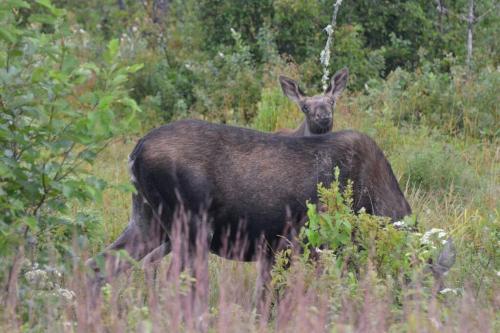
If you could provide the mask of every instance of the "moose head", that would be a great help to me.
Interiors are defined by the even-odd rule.
[[[285,76],[280,76],[279,79],[283,92],[286,96],[296,103],[305,115],[305,122],[295,131],[294,135],[304,135],[306,136],[318,134],[323,134],[331,131],[333,127],[333,114],[337,100],[346,86],[348,78],[348,68],[343,68],[336,73],[331,79],[329,86],[323,94],[312,96],[313,97],[306,96],[300,88],[296,81]]]

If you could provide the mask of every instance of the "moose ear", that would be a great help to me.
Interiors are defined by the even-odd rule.
[[[328,87],[325,92],[325,95],[327,95],[332,98],[336,100],[340,95],[345,88],[347,84],[349,73],[348,68],[344,68],[335,73],[335,74],[332,78]]]
[[[297,103],[304,97],[304,94],[299,87],[296,81],[285,76],[280,75],[279,78],[280,84],[284,94],[289,98]]]

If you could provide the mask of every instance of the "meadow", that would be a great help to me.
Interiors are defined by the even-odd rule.
[[[349,198],[335,187],[318,189],[327,208],[322,214],[311,210],[309,220],[331,227],[320,235],[328,245],[311,261],[311,253],[294,248],[277,254],[272,279],[261,309],[257,297],[259,263],[243,263],[209,255],[208,271],[180,271],[175,264],[176,251],[163,259],[157,271],[144,270],[140,262],[132,262],[133,269],[102,287],[97,298],[88,287],[90,273],[84,262],[99,253],[121,233],[130,220],[132,188],[126,160],[139,138],[151,129],[179,119],[194,118],[270,132],[298,126],[304,117],[299,108],[283,95],[277,79],[280,73],[299,79],[309,93],[319,92],[322,72],[317,58],[325,42],[321,30],[330,20],[332,3],[305,1],[236,2],[172,1],[163,22],[158,16],[157,1],[125,2],[125,11],[113,1],[90,2],[84,7],[70,1],[7,1],[0,5],[0,140],[3,149],[0,158],[0,332],[8,332],[378,332],[500,332],[500,111],[500,76],[498,60],[498,14],[488,8],[498,5],[491,1],[478,2],[476,11],[488,13],[475,27],[474,65],[466,65],[465,41],[461,22],[451,15],[443,18],[423,1],[394,2],[381,14],[379,6],[343,3],[335,35],[330,72],[348,65],[351,74],[348,88],[336,105],[333,130],[354,129],[370,135],[384,151],[414,214],[404,221],[412,228],[396,228],[386,220],[349,210]],[[435,261],[451,237],[457,259],[439,284],[431,273],[429,261]],[[222,10],[226,13],[232,26],[210,14]],[[450,11],[462,11],[466,0],[448,6]],[[200,287],[208,279],[209,289]],[[200,261],[207,249],[200,249]],[[313,230],[312,221],[304,230]]]
[[[356,278],[350,271],[335,264],[335,255],[326,252],[317,264],[296,260],[289,270],[275,269],[273,279],[280,289],[279,302],[272,296],[267,314],[257,314],[254,297],[257,274],[257,264],[234,262],[210,255],[208,278],[211,286],[208,292],[209,310],[202,322],[211,331],[232,332],[239,331],[285,331],[302,332],[306,330],[339,332],[364,331],[450,332],[495,331],[499,324],[498,299],[499,263],[498,168],[499,151],[497,146],[488,142],[466,142],[436,133],[424,127],[397,126],[379,116],[368,115],[359,108],[356,95],[343,98],[337,109],[335,128],[354,128],[372,135],[387,154],[406,196],[419,220],[420,237],[433,228],[439,228],[452,237],[458,252],[456,262],[445,279],[446,288],[437,294],[432,281],[423,273],[414,271],[416,281],[398,288],[398,276],[380,276],[370,262],[361,268],[360,278]],[[18,279],[29,281],[15,308],[23,310],[23,325],[12,317],[3,321],[4,329],[67,331],[188,331],[200,329],[199,318],[190,317],[188,309],[183,307],[181,298],[188,292],[193,279],[179,271],[178,282],[166,278],[171,256],[164,259],[155,283],[146,280],[140,266],[103,289],[103,299],[93,308],[84,283],[85,268],[78,261],[95,254],[117,237],[127,225],[131,207],[130,193],[120,187],[128,183],[127,158],[136,141],[136,136],[112,141],[90,170],[106,180],[109,186],[99,202],[76,208],[98,214],[103,222],[99,227],[98,238],[83,250],[75,244],[75,269],[57,278],[60,263],[54,262],[34,269],[33,264],[24,263]],[[280,96],[281,91],[274,89],[274,97],[282,102],[273,109],[259,109],[263,114],[277,112],[277,126],[281,121],[298,124],[302,118],[296,107]],[[30,279],[29,275],[41,270],[41,277]],[[47,285],[60,283],[57,287]]]

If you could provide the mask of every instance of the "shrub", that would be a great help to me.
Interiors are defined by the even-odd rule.
[[[321,211],[313,204],[308,203],[308,220],[301,232],[302,238],[306,246],[331,250],[335,253],[337,265],[347,265],[349,271],[355,272],[369,263],[373,264],[380,278],[393,277],[410,277],[411,272],[418,272],[427,264],[427,260],[433,255],[432,248],[433,244],[421,244],[420,234],[410,231],[416,226],[413,218],[409,217],[397,224],[391,224],[388,218],[369,215],[363,211],[357,212],[352,211],[352,183],[348,183],[344,190],[340,190],[339,175],[339,169],[335,168],[335,180],[328,189],[320,184],[318,188],[319,202],[321,206]]]
[[[120,134],[133,132],[136,127],[134,116],[139,109],[135,102],[129,97],[124,85],[128,75],[140,69],[141,65],[123,66],[118,62],[119,50],[119,40],[110,41],[103,55],[103,63],[82,62],[78,56],[81,45],[69,32],[64,11],[55,7],[48,1],[40,1],[32,5],[22,1],[7,1],[8,9],[0,20],[3,32],[0,36],[0,146],[0,255],[11,255],[28,240],[32,249],[45,250],[55,245],[62,252],[75,231],[83,236],[96,227],[96,221],[75,208],[74,203],[100,199],[100,192],[105,185],[103,181],[86,173],[87,166],[92,163],[110,139]],[[27,26],[18,25],[21,12],[31,25]]]
[[[194,87],[196,78],[194,73],[184,64],[178,64],[174,62],[170,62],[165,59],[149,59],[150,61],[143,70],[135,75],[131,84],[133,88],[132,96],[144,107],[147,113],[148,105],[151,110],[151,121],[157,122],[158,118],[167,122],[177,118],[185,117],[195,101],[194,92]]]
[[[365,107],[380,110],[398,123],[423,124],[431,128],[440,128],[444,133],[466,135],[478,137],[493,138],[498,136],[498,129],[496,125],[500,120],[500,115],[497,111],[499,101],[496,89],[499,85],[500,75],[498,71],[490,68],[485,68],[476,76],[466,80],[464,68],[457,66],[453,67],[451,73],[440,73],[434,68],[441,66],[442,62],[427,64],[415,73],[410,73],[398,68],[389,75],[386,81],[381,82],[369,81]],[[453,58],[445,61],[454,62]]]
[[[286,54],[293,57],[296,62],[301,63],[310,58],[314,58],[319,68],[319,55],[321,50],[324,46],[325,39],[323,30],[330,21],[331,7],[325,6],[320,2],[302,0],[298,1],[278,0],[273,3],[274,10],[273,25],[278,28],[276,39],[278,49],[280,54]]]
[[[377,78],[382,74],[385,64],[385,60],[383,54],[383,50],[372,51],[364,47],[365,43],[363,37],[363,30],[361,25],[342,25],[336,30],[332,60],[333,67],[338,68],[347,67],[349,70],[349,88],[353,90],[360,90],[370,78]],[[333,74],[335,71],[331,71]]]
[[[429,263],[437,263],[448,269],[454,264],[456,252],[453,245],[447,239],[449,234],[441,229],[434,228],[422,234],[416,231],[417,227],[414,217],[408,217],[403,220],[391,224],[388,218],[369,215],[362,211],[356,213],[352,211],[352,183],[348,183],[344,190],[340,189],[338,167],[335,171],[335,181],[327,188],[320,184],[318,190],[320,211],[316,205],[308,203],[308,220],[300,232],[299,239],[304,251],[301,255],[293,255],[290,249],[278,253],[272,273],[272,283],[280,298],[294,290],[298,281],[307,289],[320,288],[322,295],[334,295],[345,292],[355,297],[350,301],[364,303],[363,297],[359,298],[359,289],[365,288],[367,282],[375,288],[389,288],[392,294],[393,302],[394,307],[404,299],[403,291],[411,287],[412,283],[418,283],[424,294],[429,295],[434,287],[430,272],[435,266],[429,266]],[[334,296],[330,301],[333,312],[342,307]]]
[[[192,110],[208,119],[215,119],[227,123],[233,123],[248,124],[256,114],[256,105],[260,98],[261,89],[260,84],[260,75],[254,65],[249,47],[243,40],[239,31],[230,30],[236,45],[228,48],[221,48],[220,52],[210,60],[200,64],[196,63],[190,64],[197,78],[197,82],[193,89],[196,100]]]

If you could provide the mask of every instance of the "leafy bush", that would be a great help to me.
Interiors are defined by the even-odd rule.
[[[383,50],[372,51],[364,47],[363,30],[361,25],[345,25],[338,27],[336,32],[334,45],[332,66],[338,68],[347,67],[349,70],[349,87],[354,90],[358,90],[362,88],[369,79],[379,77],[383,72],[385,64],[385,60],[383,54]]]
[[[243,40],[239,31],[230,30],[235,43],[234,47],[224,48],[212,59],[200,64],[191,64],[193,71],[198,79],[194,89],[194,94],[196,101],[192,110],[209,119],[217,119],[225,123],[237,123],[248,124],[256,114],[256,105],[260,98],[261,87],[258,79],[260,75],[255,68],[249,46]]]
[[[269,0],[259,1],[233,0],[234,1],[216,1],[203,0],[195,2],[196,6],[197,19],[203,23],[203,46],[214,54],[219,51],[219,46],[231,47],[237,43],[229,32],[232,28],[241,33],[242,39],[249,47],[252,53],[259,59],[264,55],[259,51],[258,40],[259,29],[264,26],[271,16],[273,8],[273,1]]]
[[[352,211],[352,183],[348,183],[342,192],[338,179],[339,173],[338,167],[335,171],[335,180],[328,189],[320,184],[318,188],[319,201],[318,206],[308,203],[308,220],[301,230],[299,238],[305,251],[300,256],[292,255],[292,250],[288,249],[277,254],[276,263],[272,271],[272,284],[280,297],[294,290],[298,281],[314,291],[318,287],[321,293],[336,295],[346,292],[355,298],[353,302],[364,302],[363,297],[357,300],[359,290],[365,287],[367,282],[375,288],[384,288],[384,295],[390,289],[393,306],[404,300],[404,291],[417,281],[424,294],[430,295],[434,287],[430,272],[437,266],[430,266],[430,263],[437,263],[448,270],[454,264],[456,252],[449,239],[448,233],[441,229],[434,228],[422,234],[416,231],[417,226],[414,217],[408,217],[403,220],[391,224],[388,218],[369,215],[362,211],[356,213]],[[341,307],[337,298],[333,297],[330,301],[334,313]]]
[[[31,5],[22,1],[6,1],[2,5],[0,44],[0,150],[0,255],[11,254],[26,241],[37,249],[42,250],[55,246],[62,251],[75,231],[81,236],[96,228],[96,221],[76,209],[74,203],[100,199],[100,192],[105,185],[103,181],[86,173],[86,167],[91,164],[110,139],[120,134],[133,132],[136,126],[133,115],[140,110],[123,85],[129,74],[141,69],[141,65],[123,66],[118,62],[119,44],[117,39],[109,42],[101,63],[81,62],[79,50],[82,46],[69,32],[64,11],[55,7],[48,1],[41,1]],[[24,15],[30,26],[18,24],[20,15]]]
[[[165,121],[170,121],[177,118],[185,117],[195,101],[194,92],[194,87],[196,78],[194,73],[186,67],[187,64],[172,64],[165,59],[155,59],[143,68],[145,69],[135,75],[131,84],[133,88],[132,96],[142,105],[147,113],[149,105],[153,114],[149,117],[153,121],[157,122],[159,118]]]
[[[325,39],[325,35],[322,31],[330,21],[331,7],[325,5],[320,2],[303,0],[298,1],[282,0],[278,0],[273,3],[274,10],[273,25],[278,29],[276,39],[278,49],[280,54],[286,54],[293,57],[296,62],[301,63],[308,59],[313,58],[317,61],[319,66],[319,55],[321,50],[324,46]]]
[[[367,108],[380,110],[398,123],[424,124],[431,128],[439,128],[446,133],[468,135],[479,137],[493,138],[499,135],[497,124],[500,120],[500,115],[498,111],[499,96],[496,89],[500,83],[500,73],[496,70],[487,67],[476,76],[465,80],[465,71],[459,66],[452,67],[452,73],[440,73],[434,69],[443,62],[433,64],[428,64],[419,71],[412,73],[400,69],[396,70],[389,75],[386,81],[381,82],[371,81],[368,85],[368,95],[366,99]],[[454,62],[453,58],[446,61]]]
[[[424,268],[429,258],[436,254],[431,247],[436,244],[422,244],[421,235],[412,231],[415,226],[415,221],[410,217],[396,224],[391,224],[388,218],[379,217],[367,214],[363,211],[359,212],[352,212],[352,182],[348,183],[343,192],[340,188],[339,177],[339,169],[335,168],[335,180],[328,189],[320,184],[318,190],[320,210],[314,204],[308,203],[308,220],[301,232],[305,244],[312,248],[321,248],[330,250],[335,253],[337,266],[347,264],[350,271],[355,272],[361,267],[366,267],[369,261],[373,264],[380,278],[393,277],[410,277],[411,272],[416,272]]]

